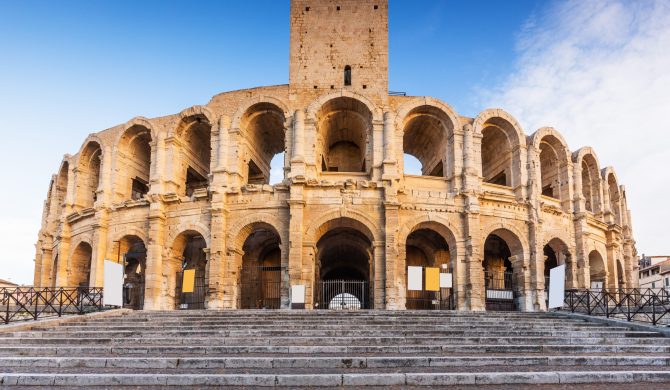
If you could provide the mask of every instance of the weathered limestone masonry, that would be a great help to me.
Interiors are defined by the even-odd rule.
[[[453,296],[457,310],[485,310],[488,288],[513,289],[516,308],[525,311],[545,310],[545,278],[548,268],[565,263],[567,287],[584,288],[601,281],[608,288],[638,286],[636,252],[625,190],[611,167],[602,168],[593,150],[587,146],[572,153],[558,131],[546,126],[527,136],[514,118],[502,109],[486,109],[474,118],[461,117],[446,103],[431,97],[397,96],[388,92],[388,4],[386,0],[292,0],[289,84],[228,92],[213,97],[207,105],[190,107],[175,115],[151,119],[137,117],[115,127],[90,135],[76,154],[66,155],[50,184],[37,245],[34,283],[39,286],[102,285],[104,259],[127,260],[126,274],[144,281],[144,309],[174,309],[178,298],[179,271],[194,268],[207,289],[206,308],[254,308],[273,293],[266,291],[266,283],[280,283],[279,306],[288,308],[290,285],[306,285],[306,308],[318,303],[320,281],[336,279],[364,280],[370,283],[371,308],[404,309],[408,299],[406,272],[408,265],[439,266],[454,274]],[[279,153],[283,153],[283,183],[269,186],[270,162]],[[415,156],[422,164],[422,176],[404,174],[404,154]]]

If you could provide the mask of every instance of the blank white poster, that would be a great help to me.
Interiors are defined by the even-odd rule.
[[[408,280],[408,290],[420,291],[422,290],[423,272],[422,267],[418,266],[408,266],[408,272],[407,270]]]
[[[305,303],[305,285],[294,285],[292,286],[291,287],[291,303],[296,304],[294,303],[303,304]]]
[[[548,308],[562,307],[564,302],[565,290],[565,265],[560,265],[550,270],[549,293],[549,297]]]
[[[124,265],[107,260],[104,260],[103,301],[103,305],[122,306],[123,298],[123,287]]]
[[[440,273],[440,288],[452,288],[452,274],[450,273]]]

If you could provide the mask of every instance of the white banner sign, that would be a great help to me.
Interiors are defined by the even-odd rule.
[[[412,266],[408,266],[408,272],[407,270],[408,280],[408,290],[421,291],[423,288],[423,271],[422,267]]]
[[[549,296],[548,309],[553,308],[559,308],[563,306],[565,293],[565,265],[560,265],[550,270],[549,291]]]
[[[104,273],[103,296],[103,304],[105,305],[122,306],[123,302],[123,292],[124,270],[123,264],[116,263],[108,260],[104,260]]]
[[[591,289],[602,290],[603,288],[603,282],[591,282]]]
[[[298,303],[299,304],[304,304],[305,302],[305,286],[303,285],[295,285],[291,286],[291,303],[294,304]]]
[[[450,273],[440,273],[440,288],[452,288],[453,283],[452,280],[452,274]]]

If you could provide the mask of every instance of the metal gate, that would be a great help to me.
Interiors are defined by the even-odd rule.
[[[242,282],[242,292],[240,295],[240,307],[243,309],[279,309],[281,302],[281,274],[282,268],[279,266],[258,266],[250,280]]]
[[[408,290],[406,297],[406,310],[453,310],[454,306],[452,290],[451,288],[442,288],[438,291],[426,291]]]
[[[485,301],[487,311],[516,311],[515,297],[514,294],[513,273],[512,272],[485,272],[485,292],[486,296]]]
[[[317,309],[347,310],[366,309],[370,309],[370,294],[369,283],[366,281],[340,280],[320,281],[317,292],[319,296],[317,300],[318,304]]]
[[[206,285],[204,272],[196,272],[194,282],[194,289],[192,293],[182,293],[183,272],[178,272],[176,275],[176,288],[175,297],[176,309],[185,310],[190,310],[205,309],[205,299],[208,286]]]
[[[139,281],[134,281],[126,282],[123,286],[123,307],[135,310],[142,310],[144,302],[144,295],[145,283],[143,279]]]

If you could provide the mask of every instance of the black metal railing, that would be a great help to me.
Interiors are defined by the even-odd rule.
[[[104,310],[103,301],[103,289],[98,287],[65,287],[49,288],[27,287],[14,287],[12,288],[0,288],[0,321],[6,324],[13,321],[32,320],[53,316],[61,316],[65,314],[82,314]]]
[[[654,325],[663,325],[670,326],[670,293],[664,289],[602,289],[571,289],[565,291],[564,309],[574,312],[582,313],[594,316],[600,316],[623,319],[630,321],[650,323]]]

